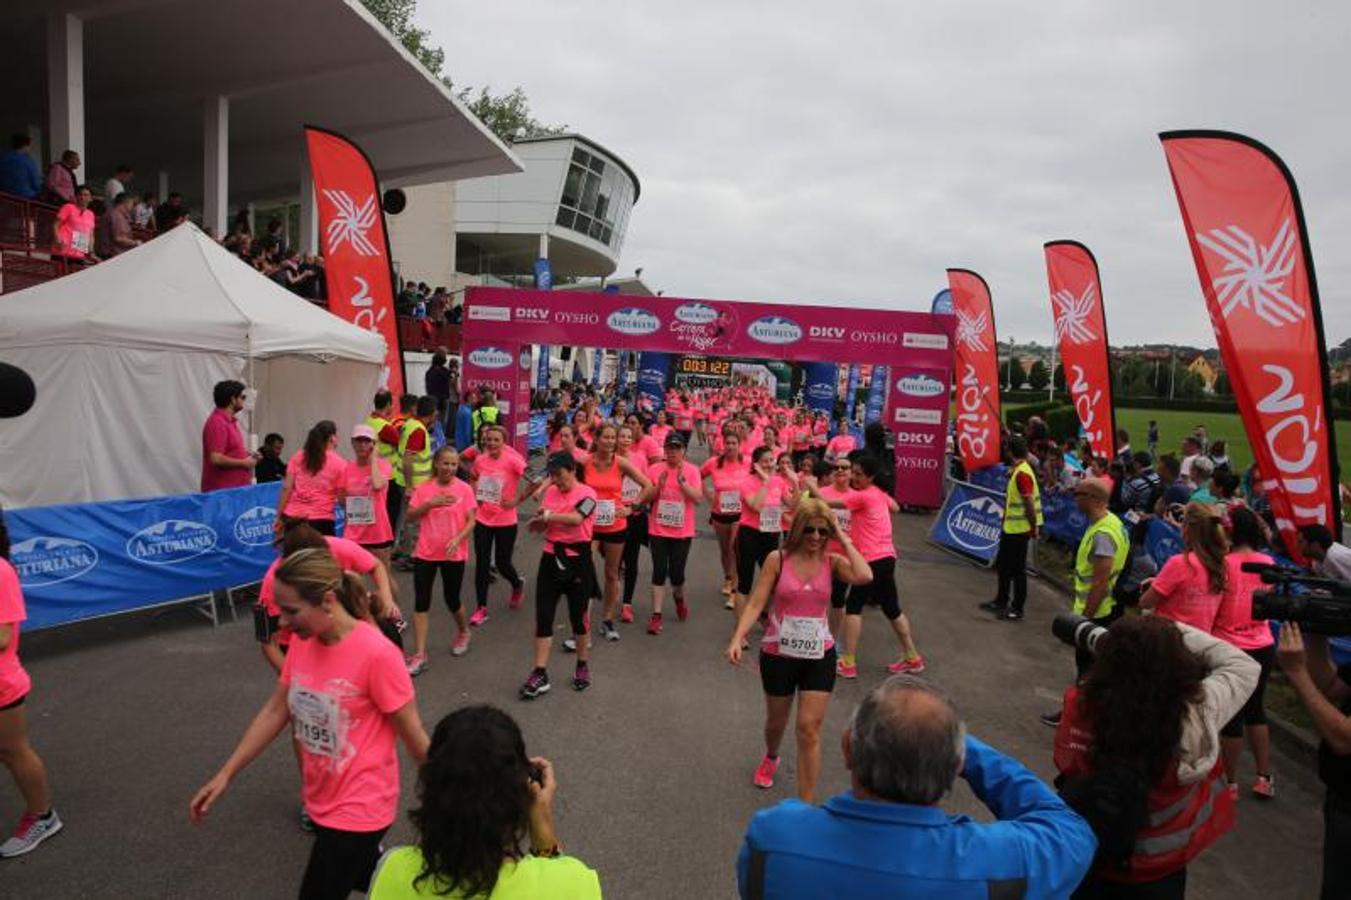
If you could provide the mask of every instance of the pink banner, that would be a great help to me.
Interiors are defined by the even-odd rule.
[[[890,370],[890,381],[887,407],[890,427],[895,439],[897,501],[917,506],[936,507],[942,504],[942,480],[946,441],[947,416],[949,407],[949,369],[893,365]]]

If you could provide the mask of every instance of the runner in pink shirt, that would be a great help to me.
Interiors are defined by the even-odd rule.
[[[656,414],[654,422],[648,429],[648,434],[652,439],[656,446],[664,448],[666,436],[673,430],[668,423],[668,418],[666,410],[659,410]]]
[[[842,419],[838,422],[836,434],[826,443],[825,460],[833,463],[842,458],[847,458],[850,453],[857,448],[857,443],[850,432],[848,420]]]
[[[736,583],[735,537],[742,510],[741,485],[748,473],[747,460],[742,456],[739,436],[733,429],[722,438],[719,454],[707,460],[700,469],[701,476],[709,482],[704,495],[710,506],[710,522],[717,537],[724,579],[722,589],[727,609],[735,608],[732,598]]]
[[[582,479],[597,492],[597,505],[593,520],[595,543],[603,561],[604,580],[603,589],[603,617],[600,628],[601,638],[615,642],[621,638],[614,624],[620,605],[620,569],[628,534],[630,506],[637,498],[626,499],[626,485],[632,483],[641,493],[651,486],[643,470],[619,453],[619,429],[610,424],[604,424],[597,430],[593,455],[579,470]]]
[[[471,478],[478,506],[474,536],[476,609],[470,620],[471,626],[479,626],[488,619],[487,604],[491,568],[494,563],[497,571],[512,587],[507,606],[513,610],[520,608],[524,593],[524,581],[514,566],[513,557],[519,522],[517,506],[533,487],[524,476],[527,469],[526,460],[513,448],[507,445],[506,430],[500,426],[492,425],[481,428],[480,435],[484,450],[472,459]]]
[[[648,519],[649,547],[652,560],[652,612],[648,625],[648,634],[659,635],[663,629],[662,609],[666,582],[669,575],[678,619],[683,622],[689,615],[684,589],[686,565],[695,529],[695,506],[702,498],[702,480],[698,468],[685,459],[685,439],[680,432],[672,432],[665,439],[665,461],[652,465],[646,474],[652,484],[642,498],[651,507]]]
[[[299,893],[303,897],[344,897],[353,890],[365,891],[380,855],[380,841],[398,814],[400,783],[396,736],[401,739],[417,765],[425,761],[429,740],[418,713],[413,688],[400,652],[369,623],[364,588],[324,549],[304,549],[290,556],[276,571],[276,593],[283,623],[297,635],[273,692],[219,772],[196,793],[189,805],[190,819],[200,824],[231,783],[290,723],[301,756],[303,803],[317,831]]]
[[[458,633],[451,647],[451,656],[463,656],[469,650],[470,634],[460,596],[471,534],[475,530],[477,505],[473,489],[457,477],[459,454],[454,445],[445,445],[438,450],[433,459],[433,477],[416,488],[410,497],[408,509],[409,521],[420,523],[417,543],[413,553],[415,602],[414,621],[415,651],[408,661],[409,675],[417,676],[430,666],[426,652],[430,623],[431,594],[438,572],[441,577],[444,601],[455,618]]]
[[[573,426],[564,424],[558,431],[559,446],[557,452],[565,452],[571,455],[577,463],[579,467],[585,464],[590,458],[590,454],[582,445]]]
[[[851,533],[852,515],[846,502],[854,492],[852,485],[852,466],[847,459],[838,459],[829,465],[829,480],[817,489],[820,498],[828,503],[838,502],[844,505],[832,507],[841,532]],[[848,584],[835,579],[832,583],[830,622],[831,634],[843,638],[841,627],[844,621]],[[831,553],[843,553],[843,547],[833,539],[829,548]]]
[[[632,623],[634,619],[632,603],[637,587],[641,551],[648,541],[648,509],[641,501],[645,487],[634,479],[626,477],[621,481],[621,499],[629,508],[621,566],[623,574],[623,588],[620,618],[623,623]],[[651,442],[643,432],[638,417],[630,415],[617,437],[616,452],[627,459],[638,470],[645,473],[652,461],[642,442]]]
[[[277,506],[280,512],[274,527],[279,534],[287,521],[307,521],[317,530],[326,535],[335,535],[335,509],[342,497],[347,465],[345,460],[336,453],[337,438],[336,427],[331,420],[323,420],[316,424],[308,434],[303,448],[290,458]]]
[[[738,524],[736,542],[737,566],[737,583],[733,598],[738,617],[754,584],[756,573],[770,553],[778,549],[784,513],[793,499],[791,486],[775,473],[775,457],[770,448],[761,446],[751,452],[751,467],[741,484],[741,512]]]
[[[351,438],[354,460],[346,463],[344,478],[344,537],[359,544],[376,556],[388,569],[391,565],[391,551],[394,536],[389,516],[387,498],[389,484],[393,476],[393,467],[375,452],[376,433],[369,425],[359,424],[354,427]]]
[[[1192,501],[1186,505],[1183,520],[1183,536],[1184,552],[1168,559],[1139,601],[1141,608],[1211,633],[1227,587],[1226,554],[1229,548],[1218,511],[1213,505]]]

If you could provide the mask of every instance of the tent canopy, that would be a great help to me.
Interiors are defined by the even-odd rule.
[[[199,488],[202,424],[212,408],[211,388],[218,380],[239,379],[258,389],[255,407],[240,417],[241,429],[256,437],[276,430],[292,449],[300,447],[309,428],[320,419],[334,419],[343,437],[362,416],[380,382],[385,356],[383,339],[318,308],[255,272],[192,225],[184,225],[142,246],[66,278],[0,297],[0,359],[26,369],[37,384],[38,403],[25,417],[0,423],[0,501],[10,506],[33,506],[192,492]]]

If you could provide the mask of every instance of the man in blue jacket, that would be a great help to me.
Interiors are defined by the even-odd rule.
[[[736,865],[740,895],[745,900],[830,897],[971,900],[1069,897],[1092,864],[1097,842],[1088,824],[1026,767],[965,733],[965,726],[942,693],[919,677],[898,674],[885,681],[863,700],[843,738],[843,750],[854,788],[817,807],[792,799],[753,816]],[[960,775],[999,821],[987,824],[946,814],[937,806]]]

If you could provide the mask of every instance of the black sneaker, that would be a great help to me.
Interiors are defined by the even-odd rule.
[[[551,685],[547,672],[541,671],[533,671],[519,690],[521,698],[527,700],[534,699],[550,691]]]
[[[576,668],[572,683],[573,689],[579,692],[585,690],[590,686],[591,682],[589,671],[589,666],[584,662],[579,662]]]
[[[1003,613],[1007,608],[1007,604],[1001,603],[997,601],[990,601],[979,604],[979,608],[984,611],[999,615]]]
[[[1062,714],[1060,710],[1056,712],[1039,716],[1039,721],[1046,726],[1054,728],[1058,728]]]
[[[1006,620],[1016,621],[1021,620],[1025,617],[1023,611],[1012,609],[1008,609],[1001,614],[1001,617]]]

